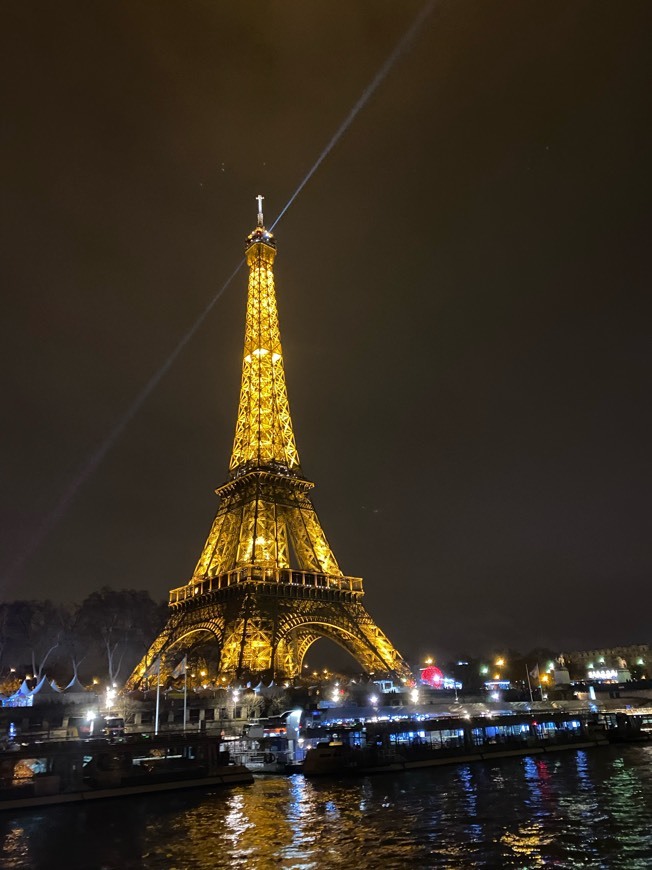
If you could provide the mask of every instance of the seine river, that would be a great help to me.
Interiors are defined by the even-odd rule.
[[[82,806],[61,807],[0,817],[3,868],[55,868],[63,870],[121,870],[125,868],[302,868],[520,868],[652,868],[652,745],[565,752],[544,758],[537,756],[358,779],[309,781],[298,775],[287,778],[259,778],[254,785],[210,793],[187,792],[174,795],[124,799]]]

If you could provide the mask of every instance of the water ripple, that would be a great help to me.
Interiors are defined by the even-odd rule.
[[[76,807],[59,807],[0,819],[3,856],[0,866],[9,870],[47,870],[51,868],[117,870],[203,870],[225,868],[315,870],[352,866],[365,870],[404,868],[595,868],[599,870],[647,870],[652,864],[652,746],[562,753],[559,757],[506,759],[483,765],[469,765],[362,779],[309,781],[300,776],[278,779],[258,779],[253,786],[224,791],[143,797]]]

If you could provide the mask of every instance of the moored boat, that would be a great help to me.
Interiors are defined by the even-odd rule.
[[[644,743],[652,741],[652,708],[641,711],[603,711],[599,717],[603,723],[610,743]]]
[[[98,740],[84,740],[48,741],[14,745],[0,754],[0,809],[14,809],[202,787],[228,786],[253,782],[253,776],[245,766],[231,763],[228,752],[223,751],[220,739],[200,734],[169,733],[161,736],[126,738],[120,741]]]
[[[440,718],[422,721],[367,723],[366,728],[342,728],[327,741],[319,742],[307,752],[303,765],[303,772],[307,777],[332,774],[364,774],[407,770],[448,764],[495,759],[504,757],[562,751],[566,749],[583,749],[608,743],[605,731],[593,718],[551,712],[545,713],[468,718]]]
[[[253,773],[259,775],[282,775],[300,772],[304,753],[300,745],[303,741],[299,741],[300,725],[303,711],[299,709],[284,712],[281,716],[255,720],[245,726],[243,735],[239,737],[225,738],[225,744],[229,749],[232,758],[244,765]]]

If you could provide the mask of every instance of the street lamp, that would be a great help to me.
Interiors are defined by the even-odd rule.
[[[542,697],[541,700],[547,700],[547,694],[544,694],[543,687],[548,685],[550,679],[548,674],[542,674],[540,677],[541,689],[541,693]]]
[[[106,692],[106,699],[107,709],[110,713],[116,695],[116,691],[114,687],[107,687]]]

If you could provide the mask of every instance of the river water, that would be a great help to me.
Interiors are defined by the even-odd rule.
[[[254,785],[225,790],[142,797],[0,815],[3,868],[82,870],[243,868],[320,868],[415,868],[622,868],[628,870],[652,868],[652,745],[602,748],[504,760],[353,779],[306,780],[300,775],[284,778],[258,778]]]

